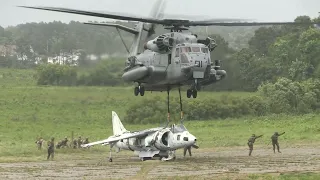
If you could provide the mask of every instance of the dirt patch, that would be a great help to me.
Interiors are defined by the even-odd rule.
[[[193,157],[181,158],[181,151],[177,151],[177,159],[173,162],[164,162],[156,160],[141,162],[138,157],[131,157],[121,153],[117,154],[112,163],[107,161],[106,154],[102,155],[93,154],[91,160],[79,160],[79,157],[75,157],[74,160],[66,160],[57,158],[55,161],[33,162],[9,163],[0,163],[0,179],[21,179],[25,180],[34,179],[57,179],[61,180],[78,179],[88,179],[92,180],[105,179],[150,179],[154,178],[158,179],[179,176],[190,176],[206,178],[236,177],[247,174],[253,174],[270,173],[275,174],[293,172],[320,172],[320,147],[312,147],[300,148],[291,148],[283,149],[281,154],[279,153],[274,154],[271,150],[254,150],[252,157],[247,156],[248,150],[245,148],[240,148],[215,152],[211,150],[193,150]]]

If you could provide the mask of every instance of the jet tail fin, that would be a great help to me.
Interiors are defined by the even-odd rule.
[[[113,130],[113,134],[116,136],[123,134],[124,132],[128,132],[127,131],[124,127],[121,121],[120,120],[120,119],[116,113],[117,112],[112,111],[112,120]]]

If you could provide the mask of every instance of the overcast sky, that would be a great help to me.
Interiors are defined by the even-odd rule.
[[[214,18],[239,18],[254,19],[262,21],[293,21],[296,16],[303,15],[307,15],[313,18],[318,17],[318,13],[320,10],[320,0],[167,0],[167,7],[164,13],[177,14],[184,14],[206,16]],[[69,23],[68,22],[72,20],[84,22],[90,21],[104,21],[105,19],[55,12],[49,12],[41,10],[26,9],[14,7],[18,5],[35,6],[55,6],[85,10],[111,11],[118,12],[125,12],[138,15],[148,16],[151,8],[155,0],[0,0],[0,26],[6,27],[10,25],[15,25],[28,22],[48,22],[56,20]]]

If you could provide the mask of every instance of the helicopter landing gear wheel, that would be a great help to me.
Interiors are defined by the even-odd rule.
[[[144,96],[145,92],[145,88],[142,86],[140,86],[140,90],[138,91],[140,91],[140,95],[143,96]]]
[[[193,90],[192,93],[193,98],[197,98],[197,90]]]
[[[134,90],[134,95],[137,96],[139,95],[139,87],[135,87]]]
[[[134,88],[134,95],[137,96],[140,94],[142,96],[144,96],[145,92],[145,90],[144,86],[140,86],[140,85]]]
[[[187,92],[187,98],[191,98],[191,95],[193,98],[197,98],[197,90],[193,89],[195,90],[188,89]]]
[[[192,92],[191,88],[190,90],[189,88],[187,91],[187,98],[191,98]]]

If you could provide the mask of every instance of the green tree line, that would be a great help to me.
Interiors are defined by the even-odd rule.
[[[222,67],[227,71],[228,75],[227,79],[211,86],[209,89],[220,90],[231,90],[256,91],[260,84],[264,82],[274,82],[279,78],[284,77],[294,81],[299,81],[306,80],[310,78],[319,78],[320,63],[320,30],[312,26],[298,26],[287,25],[283,26],[262,27],[256,30],[254,35],[248,42],[249,47],[236,51],[229,47],[227,42],[223,39],[217,38],[217,43],[220,44],[212,54],[213,59],[223,59]],[[312,20],[307,16],[300,16],[295,19],[296,22],[309,22],[313,21],[320,22],[320,18]]]
[[[119,86],[126,85],[121,78],[122,72],[122,67],[124,59],[117,59],[111,58],[113,59],[104,60],[95,62],[91,67],[78,67],[66,65],[52,64],[42,64],[36,67],[36,72],[35,78],[37,81],[37,85],[43,85],[66,86]]]
[[[53,56],[61,53],[62,52],[71,52],[72,50],[79,49],[83,50],[88,54],[100,55],[104,53],[112,54],[113,53],[127,53],[124,47],[116,29],[115,28],[87,25],[78,22],[72,21],[68,24],[57,21],[46,23],[28,23],[6,28],[0,27],[0,45],[16,45],[18,54],[25,53],[29,58],[33,58],[29,51],[30,46],[32,47],[35,54],[40,55]],[[234,28],[219,27],[214,29],[209,28],[208,33],[217,32],[233,44],[239,43],[237,47],[245,45],[253,34],[255,28],[244,28],[240,27]],[[121,30],[121,34],[126,44],[130,46],[133,36]],[[159,26],[155,29],[156,33],[153,37],[163,33],[167,33],[168,31]],[[114,22],[123,25],[134,28],[135,24],[131,22]],[[193,28],[190,30],[203,36],[204,34],[203,29]]]

